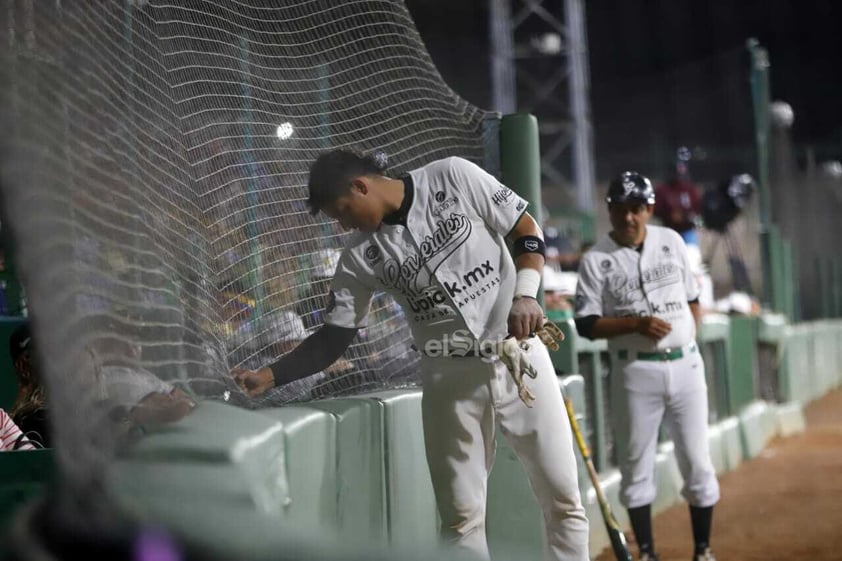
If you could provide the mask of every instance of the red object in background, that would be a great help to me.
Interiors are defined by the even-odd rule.
[[[663,225],[679,232],[687,231],[695,227],[695,222],[701,211],[701,197],[699,189],[695,184],[686,179],[676,178],[659,185],[656,190],[655,216],[660,219]]]

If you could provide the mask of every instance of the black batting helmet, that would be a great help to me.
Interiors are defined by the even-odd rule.
[[[655,193],[651,181],[643,175],[633,171],[628,171],[622,173],[610,182],[608,192],[606,199],[607,203],[614,203],[639,202],[651,205],[655,203]]]

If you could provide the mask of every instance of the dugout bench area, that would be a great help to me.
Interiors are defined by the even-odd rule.
[[[146,435],[127,455],[115,463],[107,486],[118,503],[134,516],[164,524],[182,537],[233,558],[272,559],[279,549],[309,548],[317,542],[326,554],[393,546],[422,555],[435,543],[438,525],[435,504],[425,461],[420,416],[420,390],[407,388],[256,411],[245,410],[219,402],[204,401],[183,421]],[[754,318],[707,315],[698,338],[706,361],[710,397],[711,447],[718,474],[734,469],[743,461],[759,454],[773,436],[794,434],[803,429],[802,405],[842,384],[842,321],[823,321],[790,325],[778,314]],[[554,357],[561,391],[571,398],[591,447],[605,490],[622,525],[628,525],[618,499],[619,475],[615,467],[606,392],[611,367],[604,341],[593,342],[579,338],[570,318],[556,317],[568,338]],[[493,554],[499,559],[540,558],[542,521],[520,464],[501,437],[489,486],[488,535]],[[36,495],[54,472],[53,451],[0,453],[0,513],[6,526],[16,507]],[[658,498],[653,508],[657,513],[680,501],[681,480],[670,441],[661,441],[657,464]],[[591,523],[590,548],[593,556],[608,544],[594,494],[580,460],[580,483]]]

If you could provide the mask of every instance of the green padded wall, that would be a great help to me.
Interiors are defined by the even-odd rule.
[[[286,470],[285,443],[282,423],[263,415],[218,402],[201,402],[189,415],[179,422],[154,430],[132,448],[128,459],[140,461],[153,461],[180,463],[203,463],[221,466],[231,466],[239,478],[246,482],[255,503],[263,511],[275,511],[290,500]],[[154,482],[150,482],[150,492],[155,490]]]
[[[286,407],[263,409],[258,412],[283,424],[285,468],[289,491],[289,500],[284,503],[283,512],[285,524],[306,528],[313,527],[322,528],[327,534],[336,534],[338,530],[337,503],[336,420],[330,413],[318,409],[302,406],[286,406]]]
[[[381,406],[378,401],[367,399],[330,399],[311,403],[312,407],[324,410],[335,417],[336,431],[337,512],[337,520],[342,539],[369,544],[388,544],[386,506],[382,414]]]
[[[428,469],[426,464],[423,431],[421,424],[421,390],[390,390],[368,394],[366,398],[374,400],[381,406],[383,432],[387,523],[390,543],[394,546],[426,548],[438,543],[439,525],[434,495]]]
[[[7,451],[0,453],[0,532],[15,510],[23,503],[41,492],[45,483],[51,479],[55,471],[55,461],[52,450],[29,450],[25,451]]]

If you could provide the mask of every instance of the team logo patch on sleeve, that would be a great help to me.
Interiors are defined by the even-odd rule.
[[[364,251],[364,255],[367,260],[372,263],[376,263],[379,259],[381,255],[381,252],[378,246],[373,245],[369,245]]]
[[[518,203],[516,207],[516,211],[522,211],[526,206],[526,202],[522,201]]]
[[[493,203],[498,206],[506,206],[512,202],[514,193],[510,189],[506,188],[502,188],[494,193],[491,198]]]
[[[611,261],[608,259],[606,259],[601,262],[601,267],[602,269],[607,271],[607,270],[611,269],[612,265]]]

